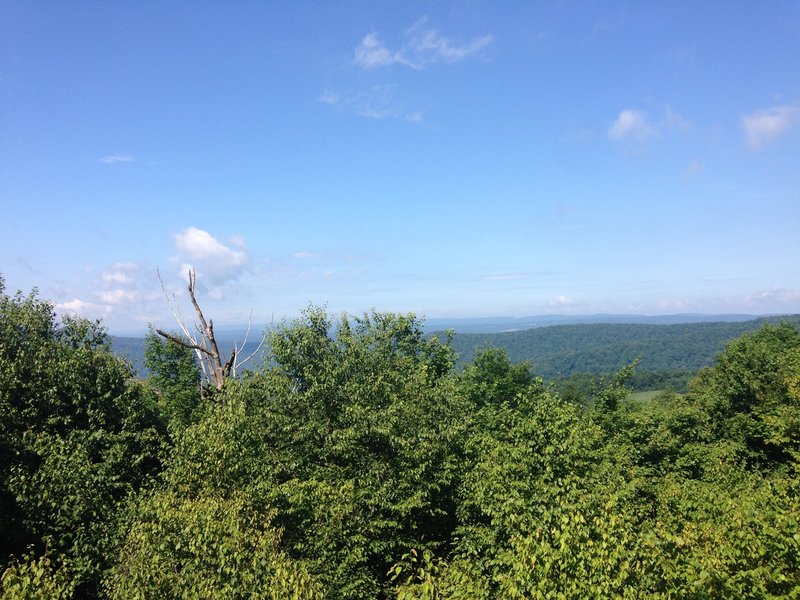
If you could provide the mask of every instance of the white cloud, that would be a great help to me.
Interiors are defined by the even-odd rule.
[[[55,304],[55,308],[59,313],[83,316],[88,318],[92,316],[96,316],[110,312],[110,307],[88,302],[76,298],[65,302]]]
[[[494,42],[490,34],[479,35],[461,42],[442,35],[436,30],[426,26],[427,18],[422,18],[401,34],[399,41],[388,45],[377,32],[373,31],[363,36],[353,52],[353,64],[361,69],[369,71],[396,65],[402,65],[418,71],[435,64],[454,64],[472,57],[480,57],[482,52]],[[363,85],[363,75],[359,75],[356,83],[350,86],[327,86],[317,100],[321,102],[369,119],[378,120],[396,119],[412,124],[423,123],[425,113],[421,108],[399,98],[394,85],[374,85],[367,87]]]
[[[228,238],[229,243],[238,248],[242,249],[246,249],[246,242],[243,236],[238,234],[234,234]]]
[[[292,254],[293,257],[298,258],[309,258],[317,256],[315,253],[307,251],[300,251]]]
[[[450,40],[439,35],[436,31],[431,29],[423,32],[412,38],[409,47],[417,61],[423,64],[440,62],[449,63],[455,63],[477,53],[492,43],[493,39],[492,35],[486,35],[476,38],[463,45],[456,45]]]
[[[646,112],[633,109],[624,109],[608,130],[608,134],[612,139],[620,141],[625,140],[631,140],[642,143],[648,139],[661,136],[659,130],[650,120]]]
[[[395,63],[402,63],[403,59],[400,53],[393,53],[386,48],[379,39],[375,32],[365,35],[358,47],[355,50],[355,62],[364,68],[369,69],[382,66],[386,66]]]
[[[197,268],[199,277],[204,277],[213,287],[235,279],[244,271],[248,264],[248,255],[243,246],[244,240],[239,237],[234,239],[235,244],[242,249],[236,250],[222,243],[206,231],[195,227],[190,227],[173,235],[176,249],[178,253],[176,260],[184,263],[183,274],[186,266],[191,265]]]
[[[117,305],[135,302],[139,299],[139,294],[133,290],[121,289],[113,289],[115,290],[104,291],[96,293],[98,297],[105,305]]]
[[[133,162],[133,157],[129,155],[125,154],[117,154],[115,155],[108,155],[100,159],[99,162],[106,164],[113,164],[127,162]]]
[[[133,282],[133,278],[127,273],[121,270],[105,271],[101,277],[103,282],[108,283],[128,284]]]
[[[365,69],[370,69],[397,64],[403,65],[416,69],[421,69],[428,65],[438,63],[452,64],[477,54],[493,42],[493,37],[488,34],[475,38],[463,44],[457,44],[450,39],[442,36],[434,29],[422,29],[426,19],[421,19],[405,33],[405,41],[398,50],[392,50],[386,47],[374,31],[364,36],[354,52],[355,63]]]
[[[374,119],[378,120],[388,118],[395,118],[399,116],[398,111],[387,109],[380,109],[368,106],[357,109],[357,114],[362,117]]]
[[[569,307],[574,306],[577,302],[574,298],[567,296],[563,295],[559,295],[550,302],[551,306],[564,307]]]
[[[118,262],[103,271],[100,277],[102,282],[108,288],[120,285],[130,287],[135,287],[137,282],[137,278],[141,278],[144,270],[142,266],[135,262]]]
[[[800,106],[785,105],[757,111],[742,117],[741,124],[746,136],[748,145],[755,150],[761,150],[769,143],[775,140],[800,123]]]

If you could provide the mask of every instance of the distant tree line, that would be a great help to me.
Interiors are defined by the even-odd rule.
[[[699,369],[711,365],[714,359],[729,342],[745,333],[757,330],[765,324],[787,322],[800,325],[800,314],[783,317],[768,317],[739,322],[716,322],[661,325],[641,324],[592,324],[558,325],[518,331],[489,334],[454,334],[451,343],[462,364],[471,363],[482,348],[503,347],[513,362],[529,362],[536,373],[555,383],[559,390],[569,388],[586,392],[598,377],[615,372],[634,361],[638,361],[636,370],[628,383],[630,389],[641,390],[667,389],[680,392],[687,391],[689,381]]]

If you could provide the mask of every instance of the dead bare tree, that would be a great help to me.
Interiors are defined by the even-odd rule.
[[[216,389],[220,389],[228,378],[236,375],[236,371],[258,353],[267,337],[263,335],[257,348],[251,353],[240,360],[240,347],[236,343],[229,358],[223,362],[221,354],[215,337],[213,321],[206,318],[197,301],[195,289],[196,285],[196,271],[193,266],[188,273],[188,293],[197,318],[193,329],[188,326],[181,313],[177,300],[174,295],[170,296],[167,292],[159,270],[158,275],[162,289],[184,337],[177,336],[161,329],[155,329],[157,333],[166,339],[194,351],[196,355],[205,380],[208,385],[213,385]],[[245,348],[250,331],[252,322],[252,310],[248,326],[241,349]]]

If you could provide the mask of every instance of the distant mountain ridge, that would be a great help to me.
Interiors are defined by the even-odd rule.
[[[458,333],[495,333],[526,330],[557,325],[608,323],[623,324],[677,324],[711,322],[741,322],[773,317],[781,315],[720,314],[686,313],[659,315],[611,314],[599,313],[590,315],[545,315],[517,317],[437,318],[426,319],[425,329],[430,332],[451,329]]]

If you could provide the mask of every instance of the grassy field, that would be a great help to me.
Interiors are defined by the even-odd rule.
[[[634,392],[629,395],[629,399],[635,400],[641,402],[647,402],[651,401],[665,390],[651,390],[649,391]]]

